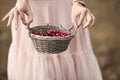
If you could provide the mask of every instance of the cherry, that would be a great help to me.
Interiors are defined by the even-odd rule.
[[[58,30],[52,29],[50,30],[38,31],[32,31],[32,34],[44,36],[52,36],[50,37],[57,36],[69,36],[70,34],[63,32],[62,32]]]
[[[38,31],[33,31],[32,33],[36,35],[40,35],[42,34]]]
[[[60,36],[60,33],[56,33],[55,36]]]
[[[64,36],[68,36],[68,34],[66,33],[64,33]]]

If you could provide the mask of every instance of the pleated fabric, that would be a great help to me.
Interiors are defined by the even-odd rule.
[[[14,22],[13,20],[11,29],[12,35],[12,42],[10,46],[8,58],[8,79],[11,80],[102,80],[101,72],[97,61],[92,49],[91,43],[90,42],[89,33],[88,29],[83,29],[81,26],[79,29],[75,37],[76,38],[73,38],[67,50],[64,52],[57,54],[53,54],[41,53],[37,52],[34,46],[30,37],[29,38],[27,27],[23,25],[19,18],[19,27],[17,31],[16,32]],[[31,27],[42,25],[49,23],[52,25],[57,25],[57,26],[61,24],[66,28],[70,28],[72,26],[71,21],[71,0],[28,0],[30,1],[30,5],[32,9],[33,15],[33,20],[34,20],[30,26]]]

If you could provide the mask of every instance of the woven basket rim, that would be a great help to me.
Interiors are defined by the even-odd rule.
[[[31,38],[34,38],[42,40],[67,40],[73,38],[75,35],[74,34],[69,32],[69,30],[63,27],[53,26],[50,25],[49,27],[45,25],[41,25],[39,26],[35,26],[35,27],[28,29],[32,31],[33,29],[40,28],[40,27],[43,28],[56,28],[63,31],[67,33],[71,33],[70,34],[69,36],[57,36],[53,37],[49,36],[42,36],[33,34],[30,32],[29,34]]]

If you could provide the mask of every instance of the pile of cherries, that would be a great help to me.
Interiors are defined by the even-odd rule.
[[[64,32],[58,31],[60,30],[51,29],[50,30],[38,31],[32,31],[32,34],[43,36],[48,36],[55,37],[60,36],[63,37],[71,35],[69,34]]]

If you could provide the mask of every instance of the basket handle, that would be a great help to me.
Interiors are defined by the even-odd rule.
[[[30,32],[30,24],[27,24],[27,28],[29,32],[29,37],[31,37]]]
[[[73,33],[75,36],[79,27],[78,25],[77,28],[73,28],[75,27],[73,25],[69,30],[70,33],[73,29]]]
[[[49,23],[45,24],[49,27],[52,25]]]
[[[27,24],[27,29],[30,30],[30,24]]]

